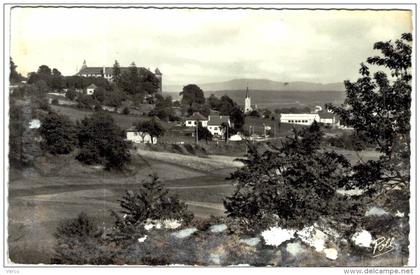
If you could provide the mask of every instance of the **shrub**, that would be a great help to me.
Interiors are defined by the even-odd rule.
[[[255,146],[250,146],[248,159],[242,160],[246,165],[232,174],[230,178],[237,181],[236,189],[231,197],[227,198],[224,202],[229,217],[242,219],[242,224],[246,225],[246,230],[261,230],[273,225],[289,228],[302,228],[313,223],[321,217],[332,215],[331,209],[335,209],[337,205],[331,205],[337,195],[336,188],[345,186],[347,182],[347,175],[349,163],[343,156],[332,152],[320,150],[320,146],[322,134],[318,125],[314,123],[309,128],[294,132],[295,136],[286,141],[281,148],[274,148],[261,154]]]
[[[143,231],[142,225],[149,219],[153,220],[170,219],[182,220],[182,222],[187,223],[191,221],[193,216],[187,209],[186,204],[180,201],[176,195],[169,195],[167,189],[165,189],[159,181],[157,175],[151,175],[149,180],[143,181],[141,188],[138,192],[127,191],[123,197],[119,202],[122,209],[122,214],[124,214],[124,218],[118,218],[119,216],[114,213],[117,218],[116,226],[118,230],[116,234],[119,238],[124,238],[124,236],[131,238],[136,235],[133,233],[140,231],[140,236]]]
[[[77,92],[73,89],[68,89],[65,95],[67,98],[73,101],[77,96]]]
[[[57,229],[55,235],[56,241],[55,250],[54,248],[55,254],[52,260],[52,264],[79,264],[77,265],[88,264],[99,265],[112,264],[114,256],[113,250],[109,248],[107,241],[102,238],[103,233],[96,224],[83,212],[78,215],[78,218],[67,221],[61,223]]]
[[[53,112],[49,112],[49,113],[41,122],[41,126],[39,130],[43,140],[42,143],[42,148],[52,154],[67,154],[73,151],[77,143],[75,126],[68,117]]]
[[[128,107],[124,107],[123,111],[122,109],[122,114],[126,115],[130,114],[130,109]]]
[[[128,145],[124,140],[123,131],[115,124],[113,119],[109,114],[102,112],[96,112],[90,117],[84,118],[79,124],[78,140],[81,150],[77,158],[80,161],[87,164],[104,164],[107,169],[114,169],[121,170],[126,163],[130,161],[130,157],[128,149]]]

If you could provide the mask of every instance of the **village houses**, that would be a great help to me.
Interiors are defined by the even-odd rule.
[[[149,133],[138,131],[134,126],[129,128],[126,131],[126,140],[130,141],[134,143],[154,144],[158,143],[157,142],[157,138],[156,137],[152,137]]]
[[[214,136],[220,136],[224,135],[226,126],[231,127],[232,127],[231,121],[229,116],[217,115],[210,115],[206,118],[201,114],[197,112],[194,113],[189,117],[185,119],[185,126],[188,127],[196,127],[199,125],[196,123],[200,123],[202,127],[204,127],[208,129],[210,133]]]

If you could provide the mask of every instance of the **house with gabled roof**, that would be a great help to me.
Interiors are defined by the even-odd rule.
[[[207,124],[207,128],[213,136],[216,135],[223,136],[226,130],[226,126],[231,127],[232,127],[231,123],[230,118],[229,116],[217,115],[209,115]]]
[[[96,85],[92,83],[92,84],[89,85],[86,89],[86,94],[89,95],[93,95],[95,91],[97,88],[97,86]]]
[[[205,127],[207,126],[207,122],[208,118],[204,116],[200,113],[198,112],[194,112],[192,115],[186,118],[185,119],[185,126],[188,127],[195,127],[199,124],[196,123],[201,123],[202,126]]]
[[[320,123],[331,125],[333,126],[337,124],[337,119],[335,114],[326,112],[322,112],[324,113],[318,113],[320,118]]]

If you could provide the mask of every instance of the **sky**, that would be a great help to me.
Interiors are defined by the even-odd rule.
[[[288,82],[299,81],[330,83],[357,79],[359,63],[379,52],[373,50],[373,44],[377,41],[397,40],[403,32],[412,32],[412,16],[410,11],[356,11],[334,10],[323,11],[295,10],[167,10],[148,9],[13,8],[11,14],[10,54],[22,75],[35,70],[42,64],[58,69],[64,75],[74,75],[85,60],[88,66],[112,66],[117,59],[122,67],[132,63],[153,70],[158,67],[163,74],[163,85],[185,85],[191,83],[209,83],[241,78],[254,78]]]

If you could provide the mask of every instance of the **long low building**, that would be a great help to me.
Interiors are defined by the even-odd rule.
[[[291,114],[287,113],[289,114],[280,114],[280,122],[282,123],[286,123],[304,125],[311,125],[314,121],[319,122],[320,122],[320,118],[319,114],[315,113],[316,114],[308,113],[295,114]]]
[[[315,121],[319,123],[325,124],[328,125],[335,126],[339,125],[338,120],[334,114],[330,113],[308,113],[292,114],[288,113],[286,114],[280,114],[280,123],[286,123],[302,125],[310,125]]]

